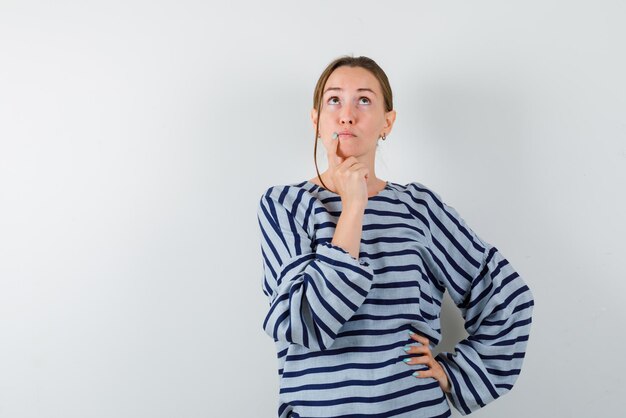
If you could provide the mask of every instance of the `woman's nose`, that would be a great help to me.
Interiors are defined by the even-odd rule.
[[[349,123],[350,124],[354,124],[355,122],[354,118],[355,119],[352,107],[350,104],[346,104],[342,109],[340,116],[340,120],[341,124]]]

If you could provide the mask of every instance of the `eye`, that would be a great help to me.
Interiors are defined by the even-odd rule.
[[[331,96],[327,101],[328,104],[338,104],[338,102],[339,98],[336,96]],[[365,100],[365,103],[363,104],[371,104],[371,102],[369,98],[365,96],[363,96],[359,99],[361,100]],[[337,100],[336,102],[332,102],[333,100]]]

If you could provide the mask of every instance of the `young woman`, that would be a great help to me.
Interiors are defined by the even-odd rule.
[[[381,68],[371,58],[342,56],[329,64],[317,82],[311,116],[317,139],[321,139],[328,155],[329,169],[314,178],[297,183],[270,187],[261,196],[258,211],[263,268],[263,290],[270,303],[262,328],[276,341],[280,387],[278,417],[450,417],[449,402],[465,416],[511,390],[520,372],[530,331],[533,297],[527,285],[497,248],[480,238],[451,206],[442,201],[440,195],[417,181],[402,185],[377,178],[374,164],[378,141],[387,139],[396,118],[389,81]],[[442,297],[446,290],[460,309],[469,337],[456,345],[455,352],[433,355],[432,350],[441,340],[440,315]]]

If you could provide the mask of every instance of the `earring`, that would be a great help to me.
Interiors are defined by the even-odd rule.
[[[385,135],[384,131],[381,137],[381,138],[383,141],[386,140],[386,133]]]

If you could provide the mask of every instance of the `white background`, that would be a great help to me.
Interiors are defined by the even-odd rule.
[[[275,417],[278,385],[274,344],[261,328],[268,304],[261,290],[262,269],[256,208],[261,194],[271,185],[293,183],[314,177],[313,130],[309,117],[315,83],[326,64],[342,54],[370,56],[380,64],[391,80],[397,117],[393,131],[377,152],[377,176],[401,184],[418,180],[442,195],[482,238],[497,246],[531,287],[537,303],[524,368],[514,390],[472,415],[478,417],[621,417],[625,388],[624,324],[626,205],[626,4],[622,1],[308,1],[219,2],[201,1],[0,1],[0,418],[147,417]],[[454,305],[446,304],[446,345],[464,335]],[[326,169],[325,153],[319,149],[320,172]]]

